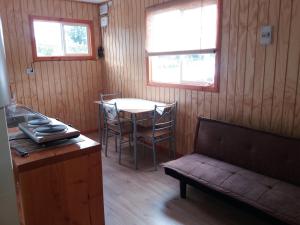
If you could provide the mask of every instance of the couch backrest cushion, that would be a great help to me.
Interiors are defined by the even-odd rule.
[[[300,140],[298,139],[288,138],[265,132],[216,121],[202,118],[199,118],[195,139],[194,148],[194,152],[200,153],[216,159],[224,161],[262,174],[293,183],[300,186]]]

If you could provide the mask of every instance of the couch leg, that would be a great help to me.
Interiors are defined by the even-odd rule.
[[[186,198],[186,183],[184,181],[180,180],[180,194],[181,198],[185,198],[184,199]]]

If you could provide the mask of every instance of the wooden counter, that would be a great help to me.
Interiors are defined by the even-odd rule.
[[[45,150],[32,153],[27,157],[23,158],[12,152],[13,163],[16,180],[17,193],[20,209],[20,216],[23,225],[74,225],[104,225],[103,192],[100,144],[82,135],[81,136],[84,140],[78,143],[54,149]]]

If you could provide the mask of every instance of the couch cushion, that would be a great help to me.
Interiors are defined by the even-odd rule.
[[[289,221],[294,224],[300,224],[300,187],[275,179],[238,167],[222,161],[217,160],[201,154],[191,154],[163,164],[163,166],[174,170],[181,174],[190,178],[202,184],[242,201],[261,209],[266,212],[282,220]]]

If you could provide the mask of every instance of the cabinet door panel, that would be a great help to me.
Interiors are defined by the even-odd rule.
[[[103,208],[102,183],[101,160],[99,151],[91,154],[48,165],[21,173],[19,176],[21,201],[24,212],[25,225],[67,225],[71,224],[84,225],[104,225]]]

